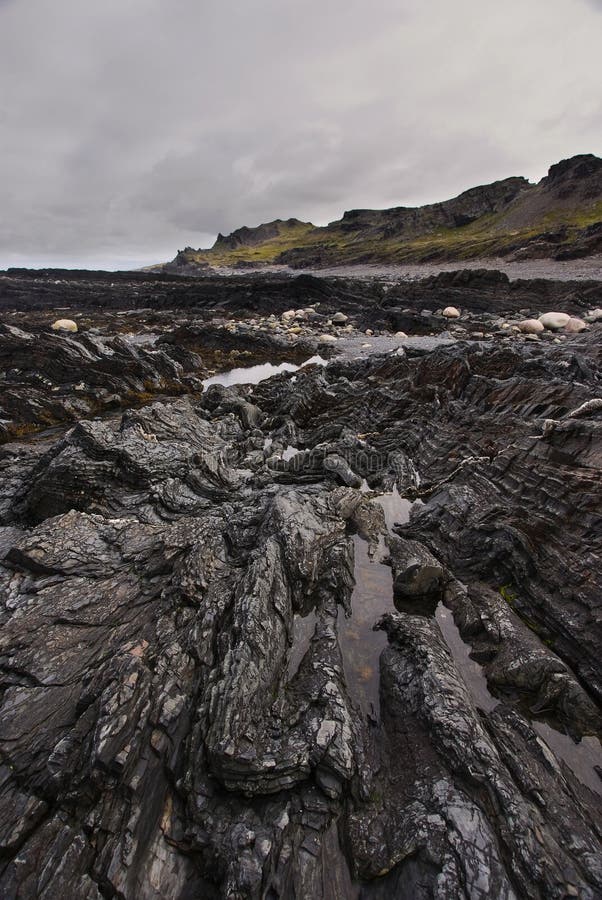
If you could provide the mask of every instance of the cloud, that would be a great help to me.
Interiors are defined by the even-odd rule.
[[[289,0],[253,0],[172,0],[109,0],[93,6],[73,0],[0,0],[0,266],[16,260],[157,260],[172,257],[179,246],[207,244],[217,232],[291,215],[321,223],[339,217],[345,208],[413,204],[443,199],[473,185],[518,173],[539,179],[551,163],[578,152],[595,152],[602,142],[599,89],[600,4],[589,0],[507,0],[503,6],[471,0],[421,2],[414,0]]]

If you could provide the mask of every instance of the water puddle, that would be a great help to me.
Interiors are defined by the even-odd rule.
[[[370,555],[367,542],[356,535],[354,539],[354,571],[355,585],[351,599],[351,616],[347,619],[343,610],[339,610],[337,623],[347,685],[365,714],[378,722],[380,715],[379,690],[379,656],[388,643],[386,635],[383,631],[373,631],[373,625],[383,614],[394,610],[392,569],[381,561],[386,552],[383,535],[380,540],[378,550],[374,555]],[[387,529],[398,523],[408,522],[412,502],[401,497],[396,487],[392,491],[374,497],[373,501],[383,508]],[[363,493],[369,491],[368,485],[364,482],[360,489]]]
[[[160,335],[158,333],[150,332],[143,333],[123,333],[119,336],[131,344],[140,346],[149,345],[154,345]]]
[[[462,638],[451,613],[443,604],[439,603],[436,609],[435,618],[451,654],[457,669],[464,681],[476,705],[487,713],[496,707],[499,701],[490,693],[482,666],[470,657],[471,647]]]
[[[215,375],[203,380],[205,389],[214,384],[219,384],[227,387],[239,384],[256,384],[282,372],[293,372],[312,364],[327,366],[327,361],[318,355],[308,358],[301,366],[295,364],[284,362],[277,365],[269,362],[248,367],[238,367]]]
[[[401,497],[395,485],[392,491],[377,496],[373,499],[382,507],[384,513],[387,529],[390,531],[395,524],[404,524],[409,521],[410,511],[414,502]]]
[[[557,730],[547,723],[530,719],[530,723],[535,732],[541,737],[557,760],[562,760],[580,782],[602,796],[602,778],[597,774],[596,766],[602,773],[602,749],[598,737],[585,736],[577,743],[568,735]],[[451,612],[440,602],[435,613],[437,622],[454,660],[455,665],[466,684],[477,707],[489,713],[497,706],[499,701],[490,693],[483,667],[470,657],[471,647],[462,638]]]
[[[388,641],[383,631],[373,631],[373,626],[383,613],[394,609],[393,604],[392,569],[369,555],[367,542],[358,536],[354,536],[354,567],[355,585],[351,599],[351,615],[348,619],[341,607],[338,613],[337,624],[340,648],[343,656],[346,681],[351,694],[361,707],[363,712],[378,722],[380,714],[379,691],[379,658]]]
[[[351,599],[352,615],[346,619],[343,609],[339,609],[338,620],[339,640],[343,656],[346,680],[351,693],[367,716],[378,722],[380,714],[379,693],[379,656],[388,642],[384,632],[374,632],[371,627],[383,613],[394,610],[393,598],[392,569],[383,563],[384,542],[381,537],[378,553],[369,555],[367,542],[358,536],[354,536],[354,569],[355,585]],[[602,771],[602,749],[598,737],[584,737],[578,744],[569,736],[557,730],[547,723],[531,720],[531,725],[557,759],[563,761],[580,782],[602,796],[602,779],[598,773]],[[459,673],[465,682],[476,706],[486,712],[492,711],[500,701],[490,693],[483,667],[470,657],[471,646],[464,641],[450,611],[440,602],[435,611],[435,618]],[[402,524],[408,521],[412,502],[402,498],[395,487],[391,492],[374,497],[383,509],[388,530],[396,523]],[[365,482],[359,490],[367,492],[369,487]]]
[[[597,770],[602,771],[602,750],[599,738],[592,736],[585,736],[576,744],[571,737],[556,730],[546,723],[540,722],[530,722],[533,728],[548,746],[557,759],[562,760],[573,773],[578,780],[596,793],[602,796],[602,779]]]
[[[287,445],[281,449],[273,449],[273,438],[264,439],[263,451],[273,457],[287,462],[301,452],[298,448],[292,445]]]

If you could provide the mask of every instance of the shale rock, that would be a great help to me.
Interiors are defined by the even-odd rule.
[[[0,446],[0,893],[2,897],[237,898],[528,898],[601,897],[599,802],[601,664],[598,607],[601,592],[602,357],[596,327],[562,341],[455,341],[430,349],[408,345],[402,357],[395,350],[282,373],[255,385],[216,385],[194,392],[200,357],[240,334],[252,353],[251,330],[232,322],[177,325],[150,349],[113,336],[39,334],[5,324],[0,341],[8,396],[38,424],[50,401],[33,397],[32,360],[48,382],[36,397],[47,398],[64,385],[121,386],[145,372],[171,371],[190,391],[96,421],[77,411],[67,429]],[[442,293],[510,295],[504,279],[445,277],[437,287],[419,289],[440,310]],[[274,311],[303,308],[319,289],[306,281],[304,290],[280,287]],[[340,308],[343,287],[322,288],[320,301]],[[543,286],[535,308],[545,308],[553,288]],[[180,291],[184,282],[156,282],[162,289]],[[247,302],[269,303],[257,288]]]
[[[201,358],[190,352],[167,344],[159,348],[135,345],[120,337],[107,339],[89,334],[70,335],[27,332],[13,326],[0,324],[0,381],[2,385],[0,439],[63,422],[68,422],[117,408],[128,400],[133,405],[163,391],[174,393],[201,391],[203,386],[194,373],[201,368]]]

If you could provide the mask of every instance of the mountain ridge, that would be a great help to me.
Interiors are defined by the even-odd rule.
[[[255,266],[283,264],[299,268],[348,264],[458,261],[496,256],[518,259],[542,258],[563,259],[579,258],[602,252],[602,159],[592,154],[580,154],[552,165],[545,177],[535,184],[519,175],[471,188],[448,200],[416,207],[399,206],[386,209],[353,209],[345,211],[342,217],[322,227],[295,218],[279,219],[253,227],[244,226],[227,235],[219,234],[213,248],[196,250],[188,246],[165,266],[166,271],[192,271],[210,266]]]

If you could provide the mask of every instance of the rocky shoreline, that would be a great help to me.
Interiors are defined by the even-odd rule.
[[[412,282],[272,276],[193,279],[146,276],[0,276],[3,444],[0,448],[1,706],[0,894],[4,897],[173,898],[596,898],[602,896],[600,799],[602,795],[600,621],[602,534],[602,282],[511,281],[503,273],[479,270],[443,274]],[[562,325],[522,332],[521,322],[558,311],[585,323],[578,333]],[[77,332],[50,329],[58,317],[75,321]]]

